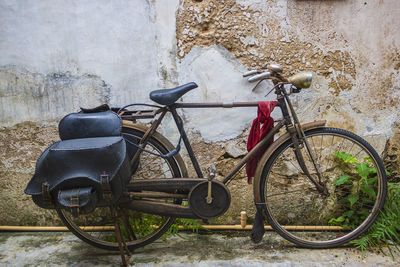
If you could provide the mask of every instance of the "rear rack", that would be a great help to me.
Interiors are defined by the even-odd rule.
[[[124,110],[120,112],[120,114],[121,118],[125,120],[131,120],[133,121],[137,119],[150,119],[155,117],[158,112],[158,110],[136,110],[132,111]]]
[[[130,120],[134,122],[138,119],[151,119],[153,118],[165,108],[161,106],[149,104],[139,103],[133,103],[120,108],[114,108],[113,111],[115,111],[121,118],[126,120]],[[128,110],[127,108],[133,106],[144,106],[152,108],[156,108],[157,109],[149,110]]]

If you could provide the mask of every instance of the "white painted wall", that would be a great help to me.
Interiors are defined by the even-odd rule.
[[[25,120],[39,121],[45,119],[56,119],[68,112],[76,111],[81,106],[99,104],[107,98],[111,105],[123,105],[133,102],[148,102],[148,92],[172,84],[163,81],[172,79],[165,79],[160,75],[162,67],[167,71],[174,68],[175,60],[174,54],[175,48],[175,13],[178,1],[168,0],[166,5],[145,1],[78,1],[49,0],[45,1],[0,1],[0,66],[5,70],[11,65],[17,66],[19,70],[16,75],[45,76],[52,73],[69,74],[78,79],[86,75],[94,76],[95,84],[102,80],[110,90],[103,92],[94,92],[96,84],[85,86],[78,95],[68,84],[61,88],[62,93],[55,95],[51,86],[44,88],[44,95],[38,98],[33,95],[31,87],[22,85],[24,92],[5,92],[10,90],[10,77],[3,77],[0,89],[1,104],[0,113],[4,113],[14,105],[13,113],[1,117],[0,124],[8,125]],[[49,107],[37,113],[26,107],[26,103],[39,102]],[[74,93],[77,101],[57,99]],[[56,109],[52,103],[63,106]],[[19,95],[16,100],[15,94]]]
[[[134,102],[150,102],[147,95],[151,90],[171,87],[193,81],[200,86],[186,95],[183,101],[240,101],[263,100],[264,93],[271,85],[266,85],[255,92],[251,92],[252,85],[246,83],[240,74],[246,70],[227,50],[216,46],[196,47],[182,59],[178,58],[176,40],[176,10],[184,7],[178,0],[136,1],[76,1],[49,0],[31,1],[0,1],[0,126],[8,126],[27,120],[35,122],[56,121],[65,114],[78,110],[79,106],[92,106],[105,102],[115,105],[122,105]],[[291,42],[294,36],[311,42],[321,49],[337,49],[350,52],[356,61],[357,75],[354,88],[350,91],[343,92],[337,98],[327,95],[328,82],[320,75],[311,89],[296,97],[295,102],[304,120],[320,119],[320,108],[332,104],[336,111],[327,115],[327,119],[338,122],[348,120],[343,114],[354,120],[354,130],[361,135],[376,135],[391,137],[393,124],[400,121],[399,70],[390,65],[390,57],[400,49],[399,15],[400,5],[398,1],[305,1],[283,0],[275,1],[237,0],[243,10],[259,11],[258,25],[260,30],[273,21],[280,21],[282,42]],[[205,140],[209,142],[234,138],[250,125],[256,114],[255,109],[239,109],[183,110],[189,128],[201,134]],[[372,93],[384,89],[393,98],[392,105],[381,106],[366,105],[381,95]],[[393,88],[380,88],[373,80],[378,75],[385,75],[392,78]],[[367,95],[364,88],[376,85],[376,91],[369,89]],[[168,128],[163,132],[170,136],[175,134]],[[257,42],[257,36],[253,36],[252,42]]]

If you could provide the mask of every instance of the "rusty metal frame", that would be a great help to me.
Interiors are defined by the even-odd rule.
[[[202,172],[194,152],[184,129],[183,122],[177,111],[178,108],[225,108],[248,107],[258,107],[258,102],[231,102],[227,103],[217,102],[212,103],[176,103],[156,109],[152,114],[160,114],[151,124],[150,127],[143,127],[144,134],[139,142],[139,146],[144,149],[150,137],[160,135],[156,131],[167,112],[170,112],[178,129],[193,166],[197,174],[197,178],[187,178],[187,172],[182,178],[174,179],[153,179],[149,181],[137,181],[130,184],[127,188],[130,193],[128,199],[120,203],[121,207],[127,208],[154,214],[177,217],[188,218],[199,218],[191,211],[190,207],[182,207],[173,203],[163,203],[158,200],[166,198],[175,199],[183,199],[187,198],[191,188],[198,183],[204,181]],[[317,122],[301,125],[296,116],[292,107],[286,91],[283,84],[278,83],[274,88],[277,95],[277,105],[281,110],[283,116],[282,120],[276,121],[276,124],[262,140],[237,163],[223,180],[223,184],[229,183],[247,162],[249,162],[255,155],[259,155],[262,150],[266,150],[257,167],[253,186],[255,203],[258,203],[260,197],[258,187],[260,180],[260,170],[265,163],[265,160],[271,156],[271,151],[277,147],[282,142],[290,139],[293,141],[295,150],[303,146],[303,128],[308,129],[325,125],[324,121]],[[278,140],[274,141],[273,136],[281,130],[284,126],[287,130]],[[143,150],[138,149],[131,162],[137,160]],[[303,157],[297,157],[300,164],[303,163]],[[316,183],[312,177],[309,178],[311,182]],[[138,123],[129,122],[134,126]],[[175,150],[171,144],[170,150]],[[179,152],[176,156],[180,159]],[[267,145],[272,141],[272,145]]]
[[[144,149],[150,137],[155,133],[166,113],[170,112],[180,133],[192,164],[196,172],[198,178],[202,178],[204,177],[192,147],[184,129],[183,123],[176,109],[181,108],[226,108],[249,107],[258,107],[258,102],[215,102],[211,103],[175,103],[169,106],[166,106],[154,111],[152,114],[161,114],[151,125],[146,131],[144,135],[139,142],[139,146]],[[284,120],[278,122],[278,123],[267,135],[264,139],[260,142],[249,152],[245,156],[230,172],[223,180],[224,184],[228,183],[241,168],[258,153],[262,150],[271,139],[282,127],[291,125],[290,116],[286,116],[287,110],[285,100],[278,98],[278,102],[277,106],[281,108],[284,115]],[[131,163],[138,159],[143,150],[138,149],[136,153],[131,160]]]
[[[285,121],[279,121],[277,125],[272,128],[264,138],[250,151],[242,158],[240,162],[237,163],[234,167],[224,179],[223,182],[224,184],[228,183],[241,168],[257,154],[264,148],[266,147],[266,146],[277,132],[285,125]]]
[[[168,111],[166,107],[164,107],[159,110],[161,114],[151,125],[147,130],[143,136],[140,140],[138,145],[140,149],[138,149],[132,158],[130,162],[130,165],[132,165],[139,157],[143,150],[146,146],[148,141],[152,135],[156,132],[157,129],[167,112]]]
[[[290,95],[285,91],[284,83],[274,80],[274,89],[277,96],[277,105],[281,110],[284,119],[280,121],[269,132],[252,150],[248,152],[240,162],[236,164],[225,178],[222,183],[227,184],[241,168],[272,141],[273,137],[281,128],[286,127],[286,131],[294,143],[295,153],[300,165],[304,166],[304,160],[300,150],[304,142],[313,160],[314,165],[319,173],[319,170],[316,164],[312,153],[307,142],[304,137],[304,132],[295,112],[288,97]],[[153,122],[139,142],[139,146],[144,149],[148,140],[155,132],[167,112],[171,112],[182,139],[198,178],[204,177],[183,126],[183,122],[176,110],[179,108],[225,108],[248,107],[258,107],[258,102],[212,102],[210,103],[174,103],[168,106],[160,107],[151,114],[157,114],[161,113],[159,117]],[[305,166],[303,169],[312,183],[321,191],[322,187],[319,182],[315,181],[308,172]],[[131,160],[131,165],[140,155],[142,149],[139,149]]]
[[[175,108],[224,108],[243,107],[256,107],[258,106],[258,102],[214,102],[212,103],[177,103],[173,104],[174,109]]]

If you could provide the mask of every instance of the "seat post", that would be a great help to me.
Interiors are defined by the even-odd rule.
[[[174,105],[170,105],[172,106],[169,106],[170,111],[173,116],[175,122],[177,126],[181,136],[184,142],[185,146],[190,158],[197,175],[199,178],[203,178],[203,175],[201,169],[193,151],[185,131],[182,122],[182,120],[178,114]]]

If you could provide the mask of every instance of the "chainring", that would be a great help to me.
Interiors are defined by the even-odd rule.
[[[222,183],[218,181],[212,181],[211,193],[212,201],[209,205],[206,201],[206,198],[208,194],[208,181],[197,184],[197,185],[192,188],[189,194],[188,198],[189,206],[194,214],[203,219],[215,218],[225,213],[228,209],[230,205],[231,200],[231,196],[228,188]]]

